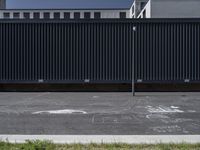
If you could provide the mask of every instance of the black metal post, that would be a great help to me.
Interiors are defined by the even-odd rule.
[[[135,95],[135,73],[134,69],[135,71],[134,64],[134,55],[135,57],[134,53],[135,49],[134,51],[134,41],[135,43],[134,36],[135,38],[134,33],[136,31],[136,27],[134,25],[133,30],[133,43],[132,56],[132,93],[134,97]]]

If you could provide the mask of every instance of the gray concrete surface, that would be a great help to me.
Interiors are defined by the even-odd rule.
[[[26,143],[28,139],[29,140],[33,141],[37,140],[44,141],[50,141],[54,143],[63,144],[76,144],[74,143],[83,144],[89,144],[93,143],[100,144],[104,143],[105,144],[123,143],[130,144],[161,144],[159,143],[168,144],[172,144],[170,143],[179,144],[185,143],[192,144],[199,144],[200,140],[200,135],[0,135],[0,140],[3,141],[13,143]]]
[[[61,93],[0,93],[0,134],[9,134],[32,135],[30,134],[39,135],[116,135],[200,135],[200,93],[139,93],[133,98],[131,93]]]
[[[198,0],[152,0],[151,3],[151,17],[154,18],[199,18],[200,10],[200,1]]]

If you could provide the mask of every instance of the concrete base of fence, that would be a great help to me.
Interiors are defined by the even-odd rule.
[[[131,84],[0,84],[0,91],[3,92],[27,92],[25,91],[32,92],[38,92],[36,91],[43,92],[131,92]],[[136,91],[137,92],[200,92],[200,84],[137,84],[135,85]]]

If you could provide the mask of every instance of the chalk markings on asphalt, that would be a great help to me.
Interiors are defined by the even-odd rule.
[[[148,112],[153,113],[182,113],[185,111],[180,110],[179,107],[173,106],[169,107],[163,106],[157,106],[155,107],[151,106],[147,106],[146,108]]]
[[[42,111],[33,112],[32,114],[87,114],[87,112],[80,110],[66,109],[62,110],[56,110]]]

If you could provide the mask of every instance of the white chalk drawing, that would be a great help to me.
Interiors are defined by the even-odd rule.
[[[182,132],[183,129],[179,126],[178,125],[174,125],[172,126],[164,126],[152,127],[152,129],[154,132],[161,133],[171,133]]]
[[[95,98],[99,98],[99,96],[93,96],[92,98],[97,99]]]
[[[189,113],[195,113],[197,111],[193,110],[188,110]]]
[[[43,111],[34,112],[31,114],[87,114],[87,112],[80,110],[65,109],[63,110],[57,110]]]
[[[185,111],[180,110],[179,107],[173,106],[169,107],[163,106],[157,106],[155,107],[151,106],[147,106],[146,108],[148,112],[153,113],[182,113]]]
[[[175,106],[171,106],[172,109],[178,109],[180,107]]]
[[[166,124],[168,124],[175,123],[173,124],[180,123],[185,123],[194,121],[191,119],[178,118],[165,118],[167,119],[162,119],[160,120]]]
[[[165,115],[159,114],[150,114],[146,115],[146,118],[149,119],[168,119],[169,117]]]

